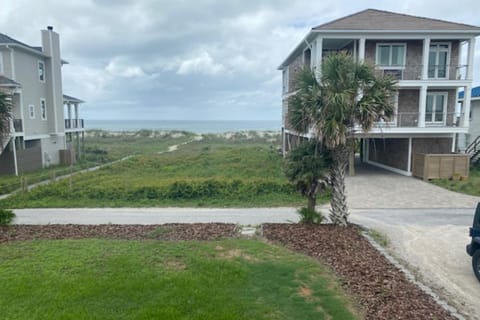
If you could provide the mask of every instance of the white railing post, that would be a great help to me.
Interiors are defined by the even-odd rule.
[[[427,92],[427,88],[426,86],[422,86],[420,90],[419,101],[419,111],[418,115],[419,115],[418,123],[418,127],[425,127],[425,118],[426,110]]]

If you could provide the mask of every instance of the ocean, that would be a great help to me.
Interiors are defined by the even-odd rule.
[[[109,131],[137,131],[142,129],[155,130],[174,130],[187,131],[197,133],[219,133],[245,131],[280,131],[282,122],[278,121],[245,120],[213,121],[208,120],[200,121],[170,120],[84,120],[85,129],[99,129]]]

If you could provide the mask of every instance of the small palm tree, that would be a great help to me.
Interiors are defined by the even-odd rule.
[[[356,62],[351,55],[343,52],[327,56],[322,63],[322,74],[319,84],[314,73],[308,69],[301,70],[298,76],[296,84],[297,94],[289,98],[289,107],[288,120],[293,129],[302,134],[311,132],[316,139],[323,142],[332,152],[333,162],[331,173],[332,193],[330,218],[332,222],[343,226],[347,225],[349,215],[345,191],[345,174],[348,163],[349,148],[356,129],[361,129],[366,132],[370,130],[375,123],[381,119],[390,119],[394,114],[392,94],[395,90],[395,81],[388,77],[376,78],[373,67],[364,63]]]
[[[315,211],[317,196],[320,191],[325,191],[327,183],[331,161],[330,152],[314,139],[301,144],[290,152],[285,159],[285,164],[284,168],[285,174],[290,181],[296,184],[297,190],[308,199],[308,204],[307,208],[312,211]]]
[[[11,116],[11,99],[8,95],[1,91],[0,92],[0,145],[1,143],[1,139],[4,135],[8,133],[10,129],[9,123]]]

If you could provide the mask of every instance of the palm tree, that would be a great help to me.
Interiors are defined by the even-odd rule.
[[[9,123],[11,115],[11,97],[4,93],[5,92],[0,91],[0,144],[4,135],[8,133],[10,129]]]
[[[312,140],[301,144],[290,152],[286,158],[284,168],[285,174],[290,181],[296,184],[297,190],[308,199],[308,204],[307,208],[312,211],[315,211],[317,196],[319,192],[325,191],[328,177],[328,173],[331,163],[331,159],[330,152],[316,140]]]
[[[394,112],[392,95],[395,90],[395,81],[388,77],[376,77],[373,67],[365,63],[357,62],[348,53],[343,52],[335,54],[331,54],[322,61],[322,71],[320,83],[316,78],[314,73],[307,68],[300,71],[298,75],[296,84],[297,94],[289,99],[289,107],[288,120],[293,129],[300,133],[304,134],[308,132],[312,133],[314,138],[322,142],[332,151],[333,159],[331,174],[332,193],[330,218],[332,222],[343,226],[347,225],[349,215],[345,192],[345,174],[348,163],[349,149],[358,125],[365,132],[370,130],[377,120],[391,118]]]

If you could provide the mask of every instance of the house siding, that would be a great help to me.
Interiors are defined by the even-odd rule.
[[[412,154],[418,153],[431,154],[446,154],[451,153],[452,147],[452,142],[453,142],[452,138],[412,138]]]
[[[292,62],[288,67],[288,91],[286,92],[290,93],[295,91],[296,83],[296,79],[299,72],[302,69],[303,65],[303,57],[302,55],[298,55]]]
[[[391,167],[405,171],[409,170],[408,169],[408,158],[409,138],[388,138],[386,139],[369,139],[369,145],[368,160],[372,161]]]

